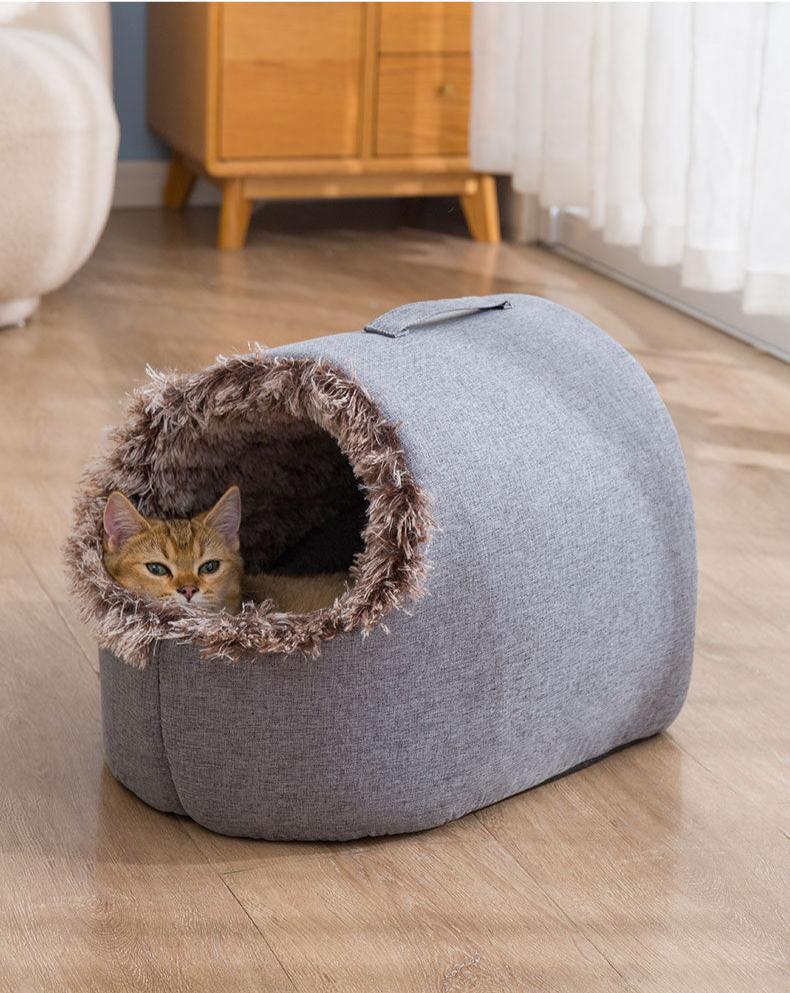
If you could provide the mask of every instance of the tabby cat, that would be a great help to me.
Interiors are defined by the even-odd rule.
[[[161,520],[144,517],[122,493],[115,491],[108,498],[104,513],[104,561],[107,571],[116,582],[133,592],[157,599],[172,600],[205,610],[239,612],[243,600],[272,600],[279,611],[302,613],[330,606],[348,587],[348,572],[302,576],[290,576],[267,573],[246,575],[239,549],[239,530],[241,519],[241,500],[238,486],[231,486],[211,509],[190,519]]]

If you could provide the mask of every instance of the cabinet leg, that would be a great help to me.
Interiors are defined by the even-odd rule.
[[[186,165],[180,155],[174,153],[171,159],[163,195],[164,207],[171,209],[179,209],[187,203],[196,179],[195,175]]]
[[[482,175],[477,177],[478,183],[476,192],[469,194],[463,194],[460,199],[463,212],[471,235],[477,241],[498,243],[501,239],[499,215],[495,179],[490,175]]]
[[[218,248],[225,250],[234,250],[242,248],[246,239],[253,201],[244,196],[243,180],[231,179],[223,181],[222,190],[222,198],[218,237]]]

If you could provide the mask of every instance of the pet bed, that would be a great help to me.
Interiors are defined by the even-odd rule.
[[[99,640],[105,754],[113,775],[148,803],[227,834],[274,839],[342,839],[425,829],[478,809],[666,728],[680,710],[689,681],[694,627],[696,570],[692,504],[677,434],[653,384],[631,356],[588,320],[545,299],[516,295],[412,303],[385,314],[360,331],[227,358],[196,374],[157,374],[135,397],[105,456],[85,475],[67,555],[76,595]],[[304,573],[350,568],[354,586],[331,607],[299,616],[248,604],[239,615],[213,614],[139,599],[110,580],[101,563],[102,513],[108,492],[120,488],[149,516],[187,516],[207,509],[234,482],[243,497],[242,549],[248,568]]]

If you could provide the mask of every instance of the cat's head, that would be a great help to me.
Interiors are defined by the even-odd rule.
[[[232,485],[210,510],[190,519],[161,520],[143,517],[122,493],[115,491],[108,498],[104,513],[104,562],[108,572],[119,584],[138,594],[214,611],[224,608],[236,612],[240,606],[243,565],[239,550],[239,530],[241,518],[241,501],[238,487]]]

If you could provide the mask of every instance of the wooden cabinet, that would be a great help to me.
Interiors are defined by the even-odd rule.
[[[493,178],[471,172],[467,158],[470,75],[470,3],[158,3],[149,5],[148,119],[151,126],[171,147],[173,155],[164,201],[171,207],[186,203],[195,175],[204,175],[222,186],[219,247],[237,248],[244,244],[252,200],[304,197],[459,194],[472,235],[480,240],[499,241],[499,222]]]

